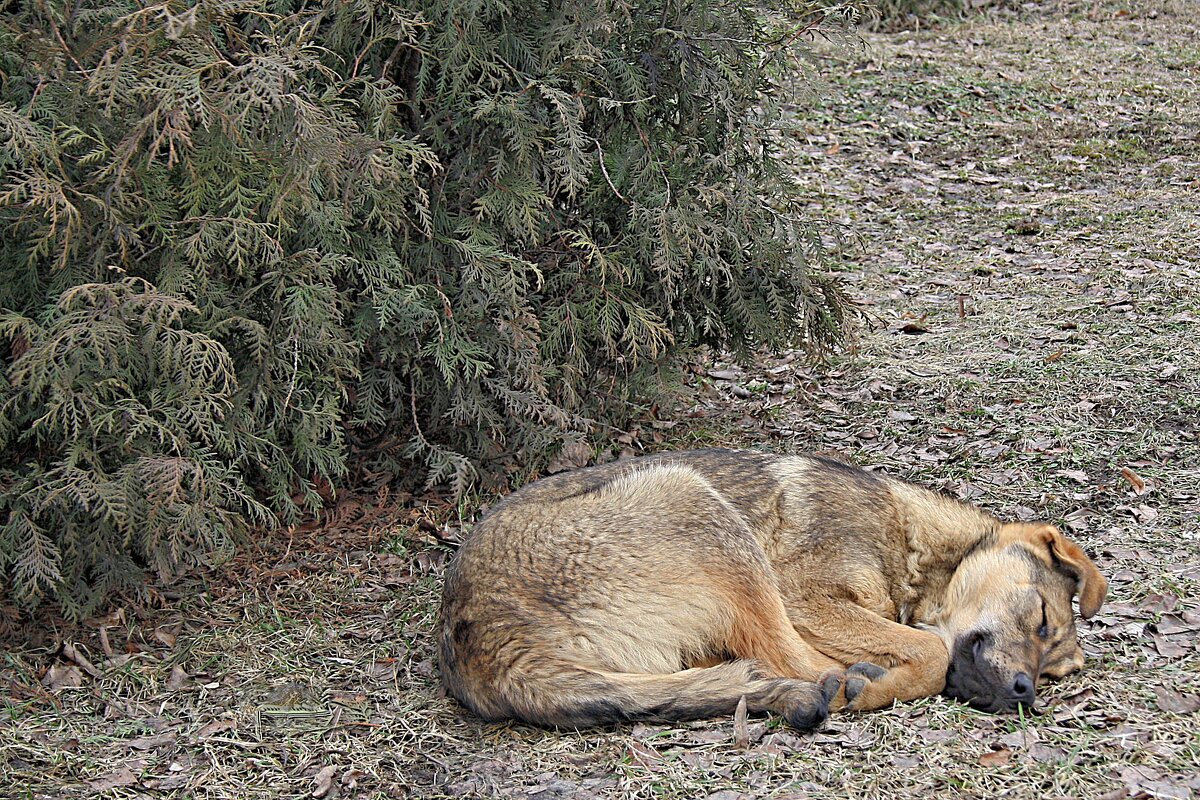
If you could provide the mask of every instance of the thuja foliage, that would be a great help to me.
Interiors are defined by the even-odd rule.
[[[832,13],[803,3],[424,0],[402,4],[380,0],[40,0],[8,3],[0,15],[0,398],[0,569],[10,580],[8,600],[27,604],[52,595],[76,616],[149,566],[165,574],[226,551],[239,530],[300,519],[361,473],[461,490],[477,477],[537,468],[564,440],[604,435],[680,349],[704,345],[745,353],[764,344],[822,347],[840,334],[839,295],[812,267],[822,258],[813,227],[800,221],[780,157],[787,86],[809,39]]]

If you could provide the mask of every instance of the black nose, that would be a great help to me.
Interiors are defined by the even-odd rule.
[[[1032,707],[1036,698],[1034,682],[1026,672],[1019,672],[1014,678],[1011,689],[1011,700],[1015,703],[1019,703],[1027,706]]]

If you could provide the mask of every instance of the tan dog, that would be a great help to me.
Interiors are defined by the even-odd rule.
[[[486,720],[513,718],[540,725],[575,727],[638,719],[672,721],[730,714],[744,695],[751,711],[775,711],[799,728],[816,727],[833,708],[870,709],[942,692],[992,712],[1033,705],[1038,678],[1063,676],[1084,664],[1075,631],[1071,597],[1078,593],[1081,615],[1091,617],[1103,603],[1108,584],[1082,550],[1049,524],[1005,524],[980,510],[933,492],[829,459],[707,449],[649,457],[561,474],[533,483],[505,499],[480,522],[447,572],[439,639],[442,679],[449,693]]]

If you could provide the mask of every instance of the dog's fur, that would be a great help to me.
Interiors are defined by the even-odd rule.
[[[833,708],[868,709],[943,692],[996,712],[1033,704],[1038,678],[1059,677],[1083,666],[1071,606],[1075,593],[1084,618],[1098,612],[1108,584],[1082,550],[1049,524],[1004,524],[989,514],[931,491],[829,459],[735,451],[707,450],[653,456],[555,475],[520,489],[485,516],[458,554],[446,577],[439,640],[442,681],[450,694],[486,720],[513,718],[546,726],[579,727],[634,719],[683,720],[731,713],[744,696],[751,711],[775,711],[800,728],[816,727]]]

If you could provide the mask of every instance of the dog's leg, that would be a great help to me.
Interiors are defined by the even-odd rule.
[[[935,634],[896,623],[862,607],[842,602],[809,598],[792,613],[793,623],[801,636],[827,656],[847,665],[844,692],[832,702],[831,709],[869,710],[887,706],[896,700],[908,700],[935,695],[944,688],[950,657],[941,638]]]
[[[816,728],[828,716],[831,700],[840,696],[843,678],[841,664],[807,644],[792,627],[777,591],[761,574],[755,579],[744,573],[728,586],[717,580],[705,585],[716,588],[732,612],[729,627],[713,645],[739,660],[668,673],[623,671],[575,662],[525,658],[505,672],[499,682],[486,688],[497,707],[490,714],[467,693],[465,702],[483,716],[498,718],[513,716],[537,724],[569,728],[636,720],[680,721],[732,714],[741,698],[746,697],[748,711],[780,713],[792,726],[805,730]]]
[[[698,719],[733,713],[742,697],[746,698],[748,712],[777,712],[792,726],[804,730],[815,729],[828,717],[830,701],[837,696],[841,686],[840,680],[831,678],[819,684],[810,681],[774,677],[754,662],[742,660],[709,668],[691,669],[670,675],[610,674],[604,676],[631,692],[641,706],[648,709],[654,718],[669,720]]]
[[[750,712],[773,712],[781,715],[792,725],[806,731],[817,727],[828,717],[830,700],[840,691],[840,680],[830,679],[821,684],[771,676],[768,670],[753,662],[743,660],[665,674],[609,672],[562,665],[539,675],[526,675],[508,694],[509,709],[496,717],[514,716],[535,724],[561,728],[575,728],[638,720],[674,722],[732,714],[743,696]]]
[[[790,620],[778,591],[766,582],[740,586],[738,591],[729,595],[735,616],[727,648],[735,657],[760,661],[779,675],[814,682],[841,671],[844,664],[817,649],[800,636]]]

